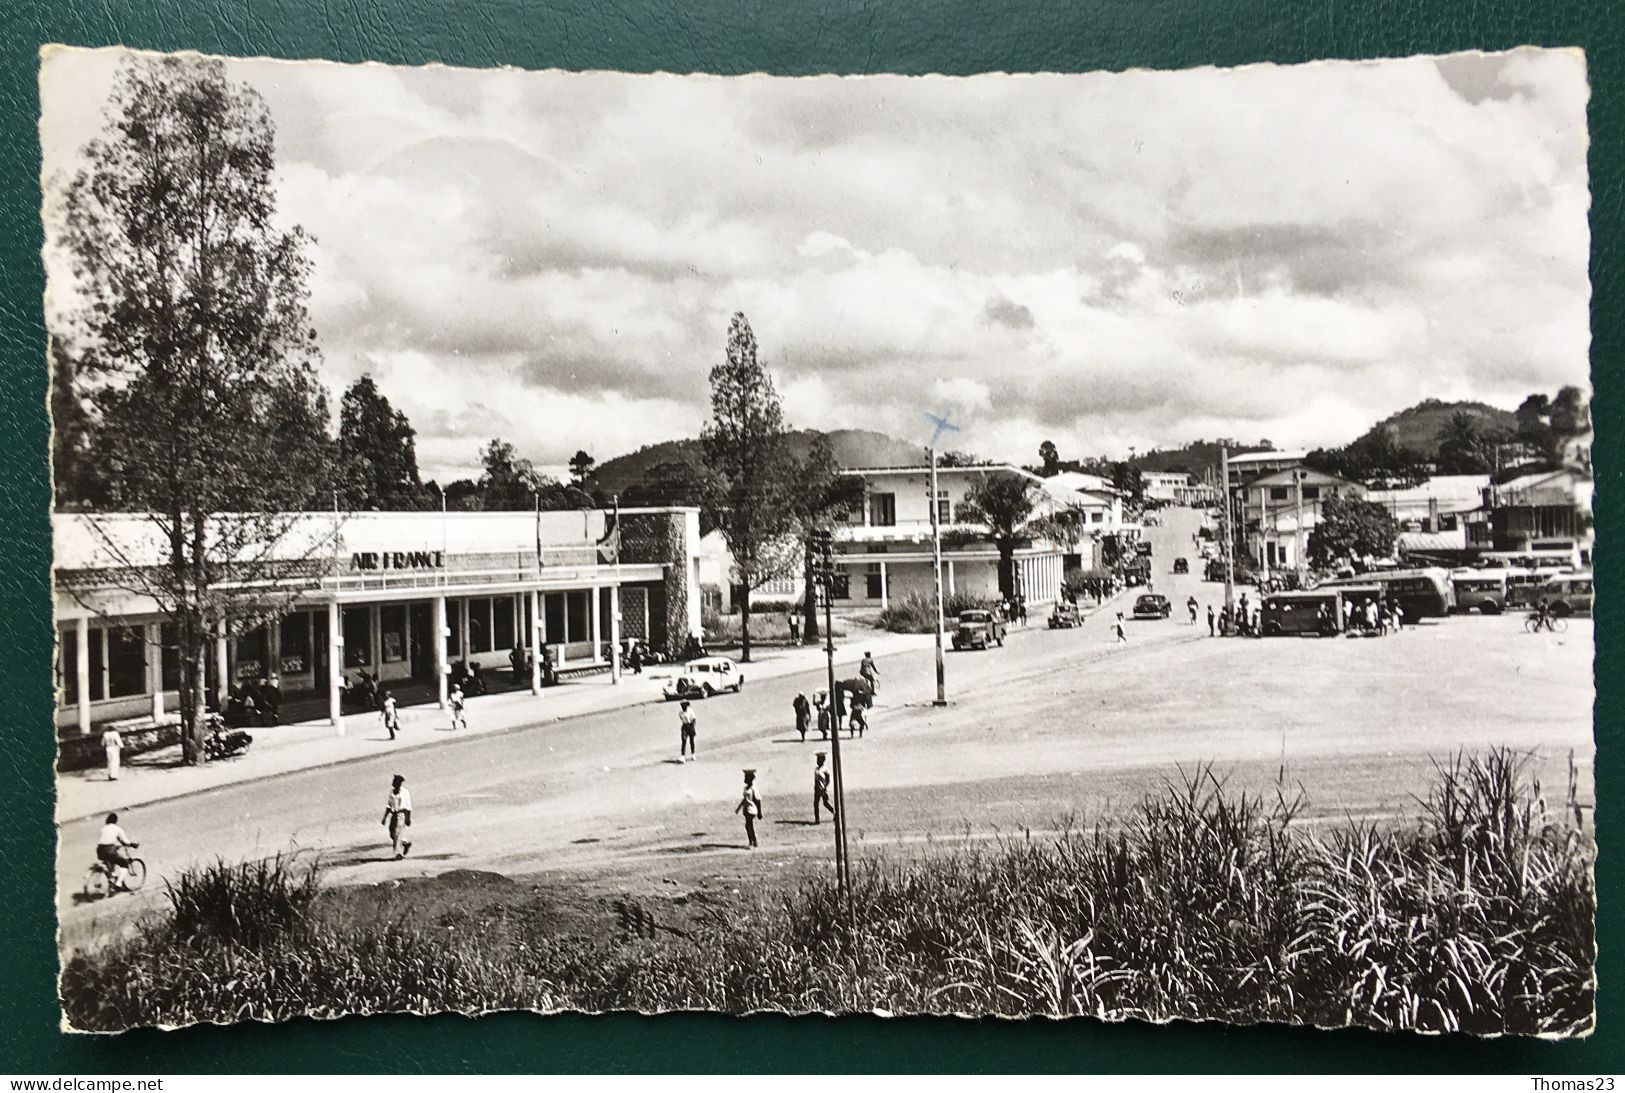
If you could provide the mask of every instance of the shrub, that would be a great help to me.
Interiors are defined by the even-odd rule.
[[[885,630],[898,633],[931,633],[935,625],[936,615],[934,597],[918,593],[909,593],[902,597],[893,599],[878,617],[878,625]],[[964,610],[987,609],[992,606],[988,601],[969,595],[955,593],[944,597],[943,617],[948,624]]]
[[[195,901],[204,908],[265,906],[282,926],[244,930],[240,916],[210,913],[206,929],[182,929],[175,900],[170,923],[149,925],[136,938],[66,964],[62,978],[63,1007],[74,1026],[87,1029],[349,1012],[572,1008],[836,1011],[1260,1020],[1477,1033],[1574,1034],[1591,1028],[1595,978],[1593,846],[1580,832],[1572,767],[1566,808],[1550,809],[1520,756],[1500,750],[1439,764],[1419,821],[1387,828],[1353,820],[1320,834],[1297,825],[1302,793],[1235,794],[1211,768],[1199,768],[1143,800],[1121,823],[899,861],[872,859],[858,866],[848,901],[822,880],[711,917],[690,935],[620,941],[506,939],[497,931],[417,932],[401,924],[333,927],[304,912],[311,880],[282,867],[213,867],[176,890],[232,893]]]

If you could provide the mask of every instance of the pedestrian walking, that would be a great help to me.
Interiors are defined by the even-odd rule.
[[[826,700],[820,697],[817,702],[817,721],[821,739],[829,740],[832,727],[832,712]]]
[[[752,769],[745,769],[742,796],[735,810],[736,814],[743,812],[748,848],[753,849],[758,847],[755,824],[757,820],[763,818],[761,800],[755,788],[756,771]]]
[[[866,650],[860,664],[860,675],[869,685],[872,693],[878,693],[878,667],[871,653]]]
[[[849,737],[862,736],[867,729],[867,721],[863,705],[854,700],[848,720]]]
[[[450,711],[452,731],[468,728],[465,713],[465,698],[460,684],[454,684],[448,696],[448,706]]]
[[[801,742],[805,742],[807,732],[809,725],[811,710],[810,704],[804,693],[798,693],[792,703],[795,720],[795,727]]]
[[[1188,598],[1187,605],[1189,616],[1189,624],[1193,626],[1197,624],[1199,606],[1196,599],[1193,595]]]
[[[1016,602],[1016,609],[1019,620],[1024,628],[1028,622],[1028,614],[1027,603],[1024,597],[1019,597]]]
[[[385,690],[380,710],[382,719],[390,740],[396,739],[399,723],[398,707],[392,692]]]
[[[1393,607],[1393,613],[1396,632],[1402,630],[1404,626],[1404,612],[1402,604],[1395,600]]]
[[[634,675],[641,675],[643,666],[643,650],[641,641],[633,640],[628,656],[629,665]]]
[[[680,733],[680,761],[692,761],[697,750],[697,718],[689,700],[685,699],[681,702],[679,711]]]
[[[395,860],[401,860],[410,850],[412,845],[408,830],[412,825],[412,802],[410,792],[404,786],[405,777],[397,774],[392,779],[392,789],[386,800],[386,805],[381,823],[388,828]]]
[[[788,612],[786,617],[790,643],[793,645],[800,643],[800,620],[793,610]]]
[[[1216,618],[1215,611],[1212,605],[1208,605],[1206,613],[1208,626],[1211,637],[1216,636]]]
[[[1124,623],[1124,616],[1122,612],[1118,612],[1116,616],[1115,625],[1115,636],[1117,644],[1122,644],[1126,643],[1126,633]]]
[[[826,765],[827,753],[819,752],[816,757],[813,786],[814,825],[821,823],[820,806],[828,810],[833,819],[835,815],[835,807],[830,796],[831,773]]]
[[[105,756],[107,777],[109,781],[118,780],[121,766],[122,740],[120,733],[114,728],[110,726],[102,735],[102,745]]]

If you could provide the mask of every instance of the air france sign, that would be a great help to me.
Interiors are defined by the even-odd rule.
[[[378,551],[356,552],[351,554],[351,568],[356,571],[369,572],[402,570],[444,569],[444,551],[419,551]]]

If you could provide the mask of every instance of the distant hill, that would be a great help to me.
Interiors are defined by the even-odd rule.
[[[596,467],[593,477],[599,489],[607,493],[623,493],[631,486],[647,482],[653,469],[664,464],[678,463],[698,468],[703,459],[698,439],[688,438],[657,443],[605,461]],[[924,464],[924,448],[875,431],[844,429],[827,433],[837,461],[842,467],[859,467]],[[819,431],[801,430],[789,434],[789,444],[796,457],[804,457]]]
[[[1266,444],[1243,444],[1234,442],[1197,440],[1175,449],[1158,449],[1138,455],[1133,462],[1143,471],[1172,472],[1193,475],[1199,480],[1210,474],[1217,479],[1221,447],[1228,447],[1231,456],[1272,449]]]
[[[1436,399],[1427,399],[1411,407],[1400,411],[1375,424],[1367,435],[1381,431],[1387,432],[1395,444],[1419,453],[1429,461],[1437,457],[1441,439],[1453,415],[1464,412],[1478,418],[1484,430],[1499,430],[1512,435],[1518,428],[1514,413],[1475,401],[1444,401]]]

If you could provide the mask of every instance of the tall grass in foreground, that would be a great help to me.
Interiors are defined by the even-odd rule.
[[[899,862],[871,860],[859,871],[848,909],[830,886],[814,883],[712,919],[688,937],[615,943],[422,932],[399,923],[340,928],[322,923],[309,897],[314,881],[280,860],[263,867],[216,867],[171,888],[173,915],[128,943],[69,961],[61,985],[69,1020],[83,1028],[399,1010],[556,1009],[870,1010],[1276,1021],[1483,1033],[1572,1034],[1590,1028],[1594,985],[1592,848],[1579,829],[1572,776],[1565,810],[1551,811],[1515,754],[1499,751],[1442,764],[1412,823],[1387,827],[1352,821],[1320,831],[1295,822],[1303,799],[1233,793],[1206,767],[1144,800],[1122,824]],[[245,927],[243,910],[264,905],[274,928]],[[287,899],[264,896],[281,883]]]

